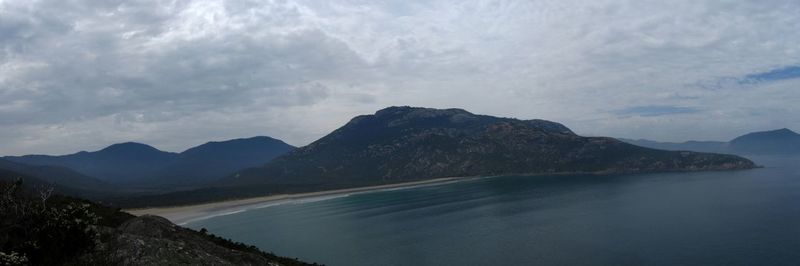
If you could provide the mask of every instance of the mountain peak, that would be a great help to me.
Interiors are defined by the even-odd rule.
[[[769,132],[773,132],[779,134],[786,134],[793,135],[797,135],[799,134],[787,128],[783,128],[781,129],[774,130],[772,131],[767,131]]]
[[[210,141],[204,144],[200,145],[201,146],[208,145],[212,145],[228,143],[242,143],[265,142],[284,142],[282,141],[271,137],[265,136],[253,136],[255,137],[233,139],[221,141]]]
[[[757,138],[796,138],[800,137],[800,134],[797,133],[787,128],[778,129],[767,131],[763,131],[750,133],[736,138],[732,142],[742,141],[743,140]]]
[[[259,166],[296,148],[280,140],[265,136],[258,136],[249,138],[243,138],[221,141],[212,141],[189,149],[179,154],[179,160],[174,164],[164,169],[163,174],[166,178],[160,178],[159,182],[182,184],[196,184],[223,177],[240,169]]]
[[[242,150],[252,150],[256,151],[259,149],[270,149],[278,146],[282,151],[293,149],[294,147],[278,139],[266,136],[254,136],[256,137],[234,139],[222,141],[211,141],[196,147],[191,148],[181,153],[184,155],[191,155],[203,153],[212,153],[204,156],[213,156],[213,153],[228,152],[233,152],[235,153]]]
[[[457,108],[440,109],[420,107],[402,106],[392,106],[380,110],[375,113],[375,116],[392,116],[401,115],[406,116],[408,115],[420,117],[447,116],[462,114],[469,115],[473,115],[473,114],[465,110]]]
[[[800,135],[787,128],[774,130],[750,133],[736,138],[730,142],[732,147],[736,150],[752,154],[796,154],[800,149]]]
[[[480,117],[464,110],[456,108],[440,109],[420,107],[402,106],[392,106],[380,110],[370,115],[362,115],[354,117],[348,124],[354,126],[366,120],[374,122],[380,122],[388,125],[391,127],[407,123],[415,120],[426,119],[448,119],[454,122],[464,122]]]
[[[134,142],[126,142],[122,143],[119,143],[111,145],[99,151],[100,152],[110,152],[114,153],[121,152],[163,152],[151,146],[145,144]]]

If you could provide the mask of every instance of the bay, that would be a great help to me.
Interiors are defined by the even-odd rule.
[[[212,233],[256,246],[274,253],[329,265],[712,265],[797,265],[800,261],[800,157],[781,157],[762,156],[750,158],[766,168],[742,171],[606,176],[579,175],[567,176],[508,176],[476,179],[439,185],[380,191],[294,202],[196,221],[185,225],[195,229],[205,228]]]

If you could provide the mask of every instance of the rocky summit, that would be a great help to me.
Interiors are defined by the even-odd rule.
[[[373,114],[355,117],[347,124],[307,146],[299,148],[260,167],[244,170],[224,180],[227,185],[242,185],[253,184],[281,186],[313,185],[326,186],[347,186],[398,182],[445,177],[561,173],[630,173],[748,169],[756,166],[753,162],[739,156],[708,153],[666,151],[636,146],[612,138],[579,136],[562,124],[543,120],[525,120],[478,115],[459,109],[438,109],[411,107],[389,107]]]

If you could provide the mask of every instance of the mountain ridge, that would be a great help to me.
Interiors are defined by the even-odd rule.
[[[207,182],[244,168],[260,165],[277,156],[295,148],[280,140],[264,136],[255,137],[209,142],[188,149],[180,153],[162,151],[149,145],[135,142],[125,142],[113,144],[96,151],[84,151],[63,155],[37,155],[7,156],[1,158],[11,162],[42,167],[61,167],[70,169],[77,173],[109,183],[142,186],[168,187],[181,186],[193,186]]]
[[[175,153],[161,151],[149,145],[133,142],[113,144],[100,150],[91,152],[83,151],[71,154],[54,156],[46,155],[7,156],[3,159],[31,165],[48,165],[66,167],[86,175],[108,182],[124,184],[135,183],[137,179],[155,174],[160,168],[164,167],[177,158],[177,154]]]
[[[661,142],[643,139],[636,140],[620,138],[620,140],[636,145],[653,148],[671,150],[682,150],[706,152],[710,152],[731,153],[741,155],[781,155],[800,154],[800,134],[797,133],[787,128],[773,130],[761,131],[748,133],[735,138],[730,141],[697,141],[675,142]]]
[[[21,179],[30,184],[29,189],[33,189],[54,188],[54,193],[79,196],[94,199],[110,196],[118,187],[73,171],[67,168],[55,166],[34,166],[22,164],[0,159],[0,181],[11,182]]]
[[[213,181],[218,178],[222,178],[234,172],[245,168],[257,166],[267,162],[271,159],[297,148],[280,140],[265,136],[258,136],[249,138],[241,138],[222,141],[212,141],[188,149],[180,153],[176,162],[164,168],[156,179],[169,184],[197,185]]]
[[[572,172],[619,173],[744,169],[756,167],[750,160],[731,155],[662,151],[630,145],[612,138],[579,136],[561,124],[544,120],[523,120],[472,114],[462,109],[438,109],[402,106],[385,108],[370,115],[356,116],[343,126],[311,144],[274,159],[263,166],[244,170],[221,181],[218,185],[273,185],[278,186],[336,184],[370,184],[407,181],[440,177]]]

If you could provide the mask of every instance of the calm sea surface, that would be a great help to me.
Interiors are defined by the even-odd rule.
[[[800,157],[749,157],[767,168],[729,172],[681,173],[619,176],[495,177],[441,185],[365,193],[321,200],[291,203],[202,220],[186,225],[193,228],[206,228],[212,233],[257,246],[277,254],[330,265],[663,265],[800,265]]]

